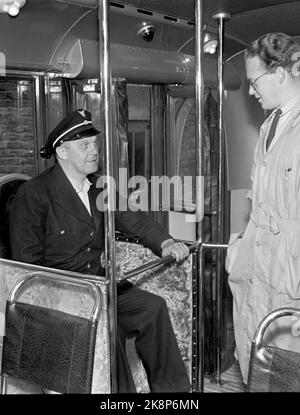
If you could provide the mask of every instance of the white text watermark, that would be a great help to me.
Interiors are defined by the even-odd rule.
[[[151,176],[150,180],[143,176],[133,176],[129,178],[127,172],[127,168],[120,168],[118,180],[113,177],[103,175],[98,178],[96,186],[101,190],[96,201],[98,211],[131,211],[135,212],[140,211],[148,212],[163,211],[171,211],[187,213],[187,222],[194,222],[201,221],[203,217],[203,176],[174,176],[170,177],[166,176]]]

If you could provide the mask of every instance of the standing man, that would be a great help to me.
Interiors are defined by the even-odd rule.
[[[247,382],[251,343],[257,327],[261,320],[270,312],[281,307],[300,307],[300,85],[299,68],[300,46],[293,38],[282,33],[271,33],[263,36],[252,43],[245,52],[246,75],[249,81],[249,95],[253,95],[259,102],[264,110],[272,111],[261,127],[255,151],[252,173],[252,188],[251,192],[252,208],[249,222],[243,235],[230,242],[227,256],[230,285],[234,300],[234,325],[236,344],[236,354],[240,364],[244,382]],[[300,351],[300,338],[291,334],[292,318],[283,318],[272,324],[264,341],[282,348]]]
[[[14,200],[10,215],[10,231],[12,259],[38,265],[89,274],[104,275],[104,270],[101,266],[100,258],[104,248],[104,225],[103,212],[97,209],[96,200],[99,192],[91,174],[97,173],[99,160],[98,130],[94,129],[89,111],[77,110],[62,120],[49,136],[46,145],[41,151],[41,156],[48,158],[55,154],[56,164],[21,187]],[[137,288],[128,282],[118,287],[117,305],[118,319],[118,340],[117,363],[119,392],[136,392],[125,354],[125,339],[130,336],[136,336],[136,348],[147,372],[149,385],[152,392],[176,392],[189,391],[190,385],[172,327],[165,301],[160,297]],[[149,247],[155,254],[164,256],[172,253],[179,262],[188,256],[189,250],[185,244],[175,242],[161,226],[144,213],[127,211],[115,213],[116,228],[130,236],[137,236],[145,246]]]

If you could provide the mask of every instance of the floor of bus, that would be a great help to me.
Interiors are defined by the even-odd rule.
[[[204,377],[204,393],[238,393],[245,392],[245,389],[242,380],[241,374],[238,363],[236,361],[230,368],[221,374],[221,382],[218,384],[211,380],[211,377]],[[11,379],[10,379],[8,383],[8,394],[30,394],[43,393],[40,389],[34,386],[31,386],[25,383]]]
[[[216,383],[217,382],[210,377],[204,377],[204,393],[240,393],[245,392],[245,387],[243,383],[240,368],[237,360],[232,366],[221,374],[220,378],[220,382]]]

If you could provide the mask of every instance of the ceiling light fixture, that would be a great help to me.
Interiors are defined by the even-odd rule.
[[[18,15],[19,13],[19,9],[24,6],[24,5],[26,2],[26,0],[0,0],[0,12],[3,13],[7,13],[11,16],[14,17]]]
[[[215,54],[218,46],[218,41],[216,37],[214,37],[214,35],[208,32],[205,32],[204,37],[203,45],[203,49],[204,53]]]

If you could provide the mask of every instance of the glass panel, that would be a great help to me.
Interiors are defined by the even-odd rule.
[[[149,86],[139,85],[127,85],[127,93],[129,106],[128,108],[129,116],[128,114],[129,120],[138,121],[150,120],[150,103]]]
[[[0,176],[11,173],[20,173],[32,176],[36,175],[35,146],[35,129],[34,106],[34,87],[32,79],[24,80],[24,79],[8,77],[1,77],[0,80]]]
[[[195,108],[193,107],[190,112],[186,120],[183,132],[181,145],[180,152],[180,156],[178,169],[184,188],[184,198],[186,206],[190,205],[196,202],[196,196],[195,181],[194,179],[196,175],[196,152],[195,129]],[[190,181],[186,179],[190,177]],[[178,195],[179,197],[182,195]]]
[[[129,169],[129,173],[130,177],[140,175],[144,177],[148,180],[150,179],[150,136],[149,123],[145,122],[136,122],[130,121],[128,129],[128,147]]]
[[[73,111],[80,109],[84,109],[90,112],[92,121],[94,126],[100,131],[102,130],[101,117],[101,100],[100,87],[99,83],[97,79],[86,79],[82,80],[71,80],[72,101]],[[104,135],[102,134],[100,144],[100,154],[103,153],[102,143],[103,144]],[[101,173],[104,165],[103,160],[99,166],[99,173]]]
[[[65,116],[65,99],[63,91],[63,81],[60,79],[49,79],[48,83],[46,83],[46,91],[48,99],[47,105],[48,115],[47,124],[49,134]]]
[[[76,80],[71,82],[72,87],[73,99],[74,110],[82,108],[90,112],[92,120],[94,125],[97,129],[101,130],[101,109],[100,105],[101,99],[99,82],[95,79],[86,79],[84,80]]]
[[[129,168],[129,172],[130,176],[140,175],[145,177],[148,180],[150,180],[150,163],[151,159],[150,152],[150,100],[149,87],[142,85],[127,85],[128,105],[128,114],[129,118],[128,127],[128,146]]]

